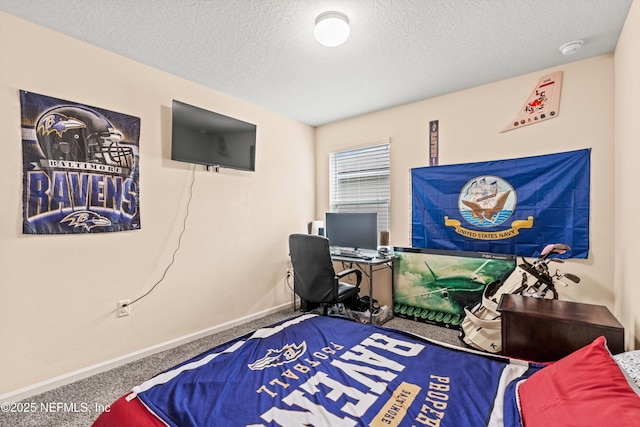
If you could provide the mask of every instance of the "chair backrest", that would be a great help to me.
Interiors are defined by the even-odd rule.
[[[331,258],[328,239],[322,236],[307,234],[291,234],[289,238],[289,251],[294,272],[294,290],[302,299],[312,303],[328,303],[335,302],[338,297],[338,283]]]

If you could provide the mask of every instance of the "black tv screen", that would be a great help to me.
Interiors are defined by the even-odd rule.
[[[255,171],[256,125],[175,100],[172,101],[172,136],[171,159],[191,163],[249,171]]]
[[[329,240],[330,246],[354,249],[377,249],[378,236],[377,227],[377,213],[326,213],[325,218],[326,236]]]

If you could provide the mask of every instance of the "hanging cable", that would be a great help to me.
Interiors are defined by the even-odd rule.
[[[195,170],[196,166],[194,163],[192,170],[192,178],[189,190],[189,195],[187,203],[185,215],[183,221],[182,229],[179,236],[177,245],[172,255],[171,262],[167,266],[164,271],[161,277],[151,288],[151,289],[141,296],[135,299],[131,302],[124,306],[129,306],[139,301],[144,298],[148,295],[164,280],[166,275],[168,271],[174,263],[176,255],[181,245],[181,240],[184,233],[186,229],[186,223],[189,216],[189,209],[192,198],[195,179]]]

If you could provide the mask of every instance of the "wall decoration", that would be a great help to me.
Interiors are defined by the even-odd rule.
[[[429,136],[429,166],[433,166],[438,165],[439,159],[439,124],[438,120],[433,120],[435,121],[430,121],[429,126],[430,131]]]
[[[572,248],[564,257],[588,258],[589,241],[590,148],[569,152],[514,159],[412,169],[412,246],[418,248],[487,252],[535,257],[546,244],[563,242]]]
[[[514,120],[500,132],[504,132],[558,117],[562,82],[562,70],[542,77],[517,115]]]
[[[510,273],[515,268],[516,256],[473,252],[447,251],[397,247],[393,249],[398,259],[394,264],[393,293],[394,315],[400,317],[460,330],[460,325],[465,316],[464,307],[474,305],[481,301],[483,292],[486,286]]]
[[[139,185],[139,159],[138,155],[140,128],[139,118],[98,108],[20,90],[22,122],[23,174],[23,234],[75,234],[134,230],[140,228]]]

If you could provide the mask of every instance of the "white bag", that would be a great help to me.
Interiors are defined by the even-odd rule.
[[[464,309],[466,315],[461,325],[461,329],[460,339],[469,346],[474,348],[492,353],[500,353],[502,349],[501,320],[500,315],[483,306],[479,306],[475,313],[465,308]]]
[[[463,342],[471,347],[491,353],[499,353],[502,351],[501,316],[497,309],[500,299],[503,294],[519,293],[526,286],[527,280],[530,274],[518,265],[509,275],[507,278],[500,281],[493,282],[484,289],[481,303],[476,304],[472,309],[465,307],[465,317],[461,325],[461,331],[459,337]]]

